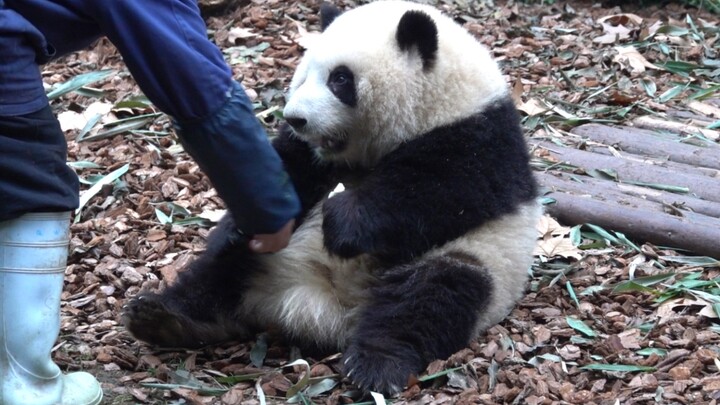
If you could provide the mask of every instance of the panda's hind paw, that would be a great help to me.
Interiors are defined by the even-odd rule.
[[[401,392],[408,383],[410,377],[422,371],[423,365],[419,355],[405,343],[393,340],[387,340],[382,342],[351,343],[345,351],[342,362],[344,374],[348,378],[363,391],[369,391],[378,392],[388,396],[392,396]]]
[[[163,297],[153,293],[142,293],[129,301],[123,308],[121,319],[126,328],[135,338],[160,347],[201,347],[203,343],[193,338],[192,329],[193,322],[181,314],[172,312],[163,302]]]

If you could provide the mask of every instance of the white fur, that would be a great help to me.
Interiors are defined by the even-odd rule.
[[[367,254],[347,261],[329,256],[323,245],[321,210],[317,207],[292,237],[289,246],[276,254],[263,256],[265,272],[255,277],[240,311],[262,323],[271,320],[278,320],[285,333],[304,340],[313,341],[320,346],[342,348],[354,323],[353,319],[358,307],[368,300],[367,289],[376,280],[373,274],[378,268]]]
[[[324,135],[346,132],[350,140],[350,146],[337,156],[321,153],[323,157],[369,167],[404,141],[411,139],[439,126],[452,123],[480,111],[489,103],[508,94],[507,86],[500,71],[487,49],[470,34],[451,19],[432,7],[402,1],[377,1],[341,14],[323,33],[306,53],[291,82],[288,101],[284,111],[286,116],[300,116],[308,120],[307,129],[297,135],[307,140],[315,140]],[[438,29],[439,46],[437,62],[432,70],[423,71],[422,62],[417,52],[400,51],[394,36],[400,19],[407,10],[422,10],[433,18]],[[355,74],[359,103],[353,109],[339,101],[327,87],[328,76],[333,69],[344,64]]]

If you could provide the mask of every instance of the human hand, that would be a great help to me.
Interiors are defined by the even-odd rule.
[[[287,247],[294,227],[295,220],[292,219],[276,233],[272,234],[256,234],[249,242],[249,248],[256,253],[273,253]]]

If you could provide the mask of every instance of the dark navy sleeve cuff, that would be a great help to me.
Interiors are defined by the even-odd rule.
[[[218,193],[228,207],[239,230],[247,234],[258,234],[275,233],[290,220],[296,217],[300,211],[300,203],[289,177],[285,171],[281,160],[271,145],[264,129],[255,116],[250,102],[240,84],[234,81],[227,100],[217,112],[203,119],[189,122],[175,122],[182,143],[188,153],[196,160],[203,171],[207,174]]]

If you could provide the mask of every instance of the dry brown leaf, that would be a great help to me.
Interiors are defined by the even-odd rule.
[[[622,68],[627,70],[631,73],[636,74],[645,72],[646,68],[657,69],[661,69],[661,68],[647,61],[644,56],[641,55],[634,46],[617,46],[613,48],[619,53],[613,58],[613,62],[620,64]]]

